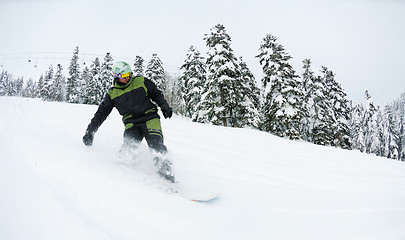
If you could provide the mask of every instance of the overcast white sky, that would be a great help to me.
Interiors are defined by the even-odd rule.
[[[293,58],[291,62],[297,72],[301,74],[302,60],[309,57],[313,63],[313,70],[318,71],[322,64],[333,70],[350,98],[358,102],[364,101],[364,89],[369,89],[374,101],[381,105],[398,98],[405,90],[405,0],[286,0],[282,1],[268,0],[215,0],[193,1],[189,0],[119,1],[89,0],[0,0],[0,64],[15,76],[37,74],[49,67],[48,60],[56,64],[63,61],[68,62],[63,65],[66,70],[74,48],[78,45],[82,53],[104,55],[108,51],[115,57],[133,58],[138,54],[148,61],[153,53],[157,53],[169,72],[176,73],[183,62],[189,46],[194,45],[205,56],[207,51],[203,37],[217,23],[223,24],[232,39],[232,47],[237,57],[242,55],[258,81],[262,75],[261,68],[256,58],[260,42],[266,34],[272,34],[278,37],[279,42]],[[91,62],[95,57],[87,55],[82,57],[84,62]],[[34,69],[32,64],[37,64],[38,68]],[[37,54],[47,52],[52,54]]]

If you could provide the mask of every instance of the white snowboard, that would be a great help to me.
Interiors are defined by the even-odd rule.
[[[199,176],[198,177],[194,175],[195,176],[182,176],[182,177],[176,185],[176,189],[178,194],[183,197],[192,201],[201,202],[215,201],[220,196],[220,192],[217,186],[212,182]]]
[[[178,187],[178,194],[183,197],[192,201],[201,202],[206,202],[216,200],[220,195],[221,194],[217,191],[199,187],[193,186],[187,186],[183,184],[179,184]]]

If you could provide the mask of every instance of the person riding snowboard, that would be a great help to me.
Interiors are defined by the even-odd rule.
[[[134,77],[129,64],[125,62],[119,61],[114,65],[113,70],[114,78],[113,87],[108,91],[94,116],[91,120],[83,137],[83,141],[86,146],[92,146],[95,133],[111,112],[114,106],[122,116],[122,120],[125,126],[124,137],[124,146],[135,146],[131,142],[140,143],[145,138],[150,149],[156,152],[156,156],[153,160],[158,170],[159,175],[170,182],[175,182],[170,160],[167,157],[167,149],[164,144],[160,118],[157,107],[153,102],[157,103],[161,110],[165,118],[172,118],[172,110],[162,93],[152,81],[142,76],[136,76]]]

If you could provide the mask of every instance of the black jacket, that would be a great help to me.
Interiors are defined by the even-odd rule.
[[[138,77],[132,77],[128,83],[124,85],[120,85],[116,82],[114,82],[114,86],[108,91],[102,103],[100,104],[98,109],[87,128],[86,132],[91,134],[95,133],[111,112],[114,107],[117,108],[118,112],[123,116],[123,124],[145,122],[154,118],[160,118],[157,112],[157,106],[150,100],[152,100],[162,109],[166,109],[170,108],[162,93],[152,81],[139,75]]]

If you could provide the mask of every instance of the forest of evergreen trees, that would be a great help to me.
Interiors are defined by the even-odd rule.
[[[174,76],[167,73],[162,62],[157,54],[153,54],[150,61],[146,64],[141,56],[135,56],[132,66],[135,75],[143,75],[151,79],[163,92],[166,98],[176,113],[190,118],[194,121],[238,128],[248,127],[271,133],[278,136],[296,140],[307,141],[316,144],[356,150],[405,162],[405,136],[404,129],[405,93],[392,103],[383,107],[374,104],[369,91],[365,91],[366,106],[349,101],[344,90],[336,80],[334,72],[323,65],[319,71],[312,70],[311,59],[303,59],[302,64],[301,75],[289,64],[291,57],[274,35],[266,35],[258,47],[257,59],[263,69],[263,79],[256,80],[241,56],[236,56],[231,46],[231,38],[222,24],[216,24],[204,38],[207,47],[206,58],[193,45],[189,48],[179,76]],[[36,81],[29,79],[26,83],[22,76],[16,79],[4,69],[0,76],[0,96],[18,96],[30,98],[40,98],[46,101],[52,101],[98,105],[112,84],[112,68],[114,59],[108,52],[101,61],[97,56],[89,67],[79,65],[79,47],[76,47],[68,69],[68,77],[63,76],[63,67],[59,64],[52,66]]]

